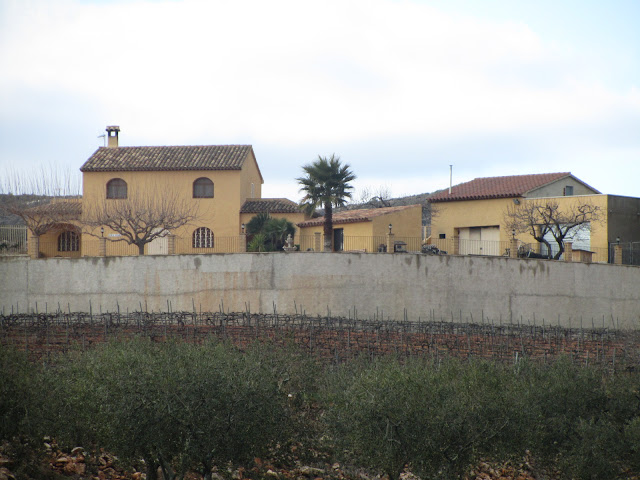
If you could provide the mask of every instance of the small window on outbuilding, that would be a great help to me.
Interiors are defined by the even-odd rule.
[[[205,177],[197,178],[193,183],[193,198],[214,198],[214,184],[210,179]]]
[[[193,248],[214,248],[214,234],[209,228],[205,227],[198,227],[193,233]]]
[[[76,232],[72,231],[66,231],[61,233],[58,237],[58,252],[72,252],[79,251],[79,236]]]
[[[107,184],[106,199],[127,199],[127,184],[124,180],[119,178],[115,178],[110,180]]]
[[[439,239],[446,239],[446,234],[442,233],[440,234],[439,235]]]
[[[574,192],[573,186],[565,186],[564,193],[565,196],[571,196],[575,193]]]

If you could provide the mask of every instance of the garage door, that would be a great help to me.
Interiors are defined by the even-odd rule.
[[[498,226],[485,226],[481,227],[477,227],[459,228],[459,235],[460,243],[459,248],[460,254],[475,255],[501,255],[500,248],[500,234]]]

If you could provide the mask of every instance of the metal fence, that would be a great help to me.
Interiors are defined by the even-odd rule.
[[[640,242],[626,242],[624,243],[614,243],[610,244],[609,251],[609,257],[613,263],[615,256],[615,247],[619,245],[622,251],[622,264],[627,265],[633,265],[640,266]]]
[[[27,253],[27,230],[26,226],[20,225],[2,225],[0,228],[0,255],[18,255]]]
[[[510,256],[510,241],[496,241],[457,239],[447,239],[431,239],[430,244],[435,246],[426,253],[490,256]],[[101,256],[100,238],[81,236],[74,242],[62,242],[58,239],[39,239],[39,257],[44,258],[68,258]],[[201,243],[195,244],[193,237],[174,237],[173,254],[239,253],[245,251],[245,237],[239,235],[226,237],[214,236],[206,239],[206,244]],[[628,265],[640,265],[640,242],[628,242],[623,244],[612,244],[608,247],[590,248],[589,255],[574,249],[573,262],[590,261],[596,263],[614,263],[616,245],[622,249],[622,263]],[[334,251],[372,253],[387,252],[389,236],[385,235],[378,236],[344,236],[338,243],[334,243]],[[0,255],[27,255],[27,229],[23,226],[0,226]],[[108,237],[106,241],[106,256],[135,256],[139,254],[138,247],[118,238]],[[324,235],[313,235],[298,235],[292,240],[300,252],[316,251],[324,251]],[[422,252],[424,239],[420,237],[404,237],[393,235],[393,251]],[[545,244],[518,242],[518,257],[535,258],[549,258]],[[165,255],[169,253],[169,239],[163,236],[144,246],[144,255]],[[551,243],[551,257],[557,253],[558,246]],[[563,254],[558,260],[564,260]]]

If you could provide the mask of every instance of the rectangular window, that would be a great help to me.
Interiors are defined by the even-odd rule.
[[[573,194],[573,186],[565,186],[565,196],[572,196]]]
[[[439,235],[439,239],[446,239],[446,234],[442,233],[440,234]]]

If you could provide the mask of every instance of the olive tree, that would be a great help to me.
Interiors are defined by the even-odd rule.
[[[286,396],[278,387],[277,374],[256,353],[243,353],[228,345],[216,343],[201,345],[173,342],[159,345],[144,339],[101,346],[87,353],[59,372],[61,385],[71,387],[75,401],[68,404],[69,408],[81,406],[92,416],[90,435],[85,437],[117,455],[124,463],[132,464],[144,459],[149,480],[156,479],[158,466],[165,480],[181,479],[191,469],[198,469],[206,479],[210,479],[213,465],[237,464],[263,452],[287,431]],[[69,439],[75,434],[67,427],[63,432]]]
[[[342,451],[352,452],[359,461],[386,473],[391,480],[396,480],[407,466],[423,478],[452,478],[463,473],[480,454],[493,452],[497,437],[503,434],[513,412],[503,409],[505,405],[501,371],[497,366],[475,364],[467,365],[452,361],[439,365],[423,360],[407,359],[404,363],[386,358],[338,375],[330,405],[328,417],[332,432]]]

